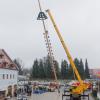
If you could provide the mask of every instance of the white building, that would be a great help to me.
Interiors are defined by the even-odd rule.
[[[18,74],[17,67],[10,58],[7,54],[3,49],[0,49],[0,95],[4,94],[5,95],[10,95],[10,96],[14,95],[15,91],[16,93],[17,85],[17,80]]]

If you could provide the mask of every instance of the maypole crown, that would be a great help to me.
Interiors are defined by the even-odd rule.
[[[39,12],[37,19],[38,20],[46,20],[47,18],[46,14],[45,13],[41,11],[42,12]]]

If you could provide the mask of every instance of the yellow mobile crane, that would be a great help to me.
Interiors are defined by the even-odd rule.
[[[77,69],[74,63],[73,58],[72,58],[70,53],[64,41],[58,28],[56,24],[50,11],[51,10],[46,10],[46,11],[48,14],[50,18],[50,20],[51,20],[57,34],[64,49],[69,61],[74,72],[77,78],[80,83],[80,85],[74,89],[72,89],[71,94],[74,95],[74,94],[77,95],[81,95],[84,91],[88,89],[88,84],[85,84],[81,78]]]

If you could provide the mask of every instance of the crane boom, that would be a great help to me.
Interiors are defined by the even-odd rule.
[[[47,12],[51,20],[56,31],[62,45],[64,49],[70,63],[77,77],[77,78],[82,85],[83,82],[76,67],[70,53],[69,52],[69,51],[64,41],[58,28],[51,14],[50,10],[47,10]]]
[[[50,18],[50,20],[51,20],[57,34],[64,49],[70,63],[73,70],[74,71],[77,78],[80,84],[79,86],[78,86],[74,89],[72,89],[71,94],[81,94],[86,90],[87,90],[89,85],[84,83],[80,76],[80,75],[75,65],[72,57],[68,49],[68,48],[65,43],[62,36],[61,35],[61,34],[54,20],[50,11],[51,10],[46,10]]]

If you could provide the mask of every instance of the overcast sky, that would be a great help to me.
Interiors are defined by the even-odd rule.
[[[73,58],[77,57],[83,59],[84,62],[87,57],[89,63],[89,67],[92,68],[100,68],[100,44],[99,46],[100,40],[100,0],[41,0],[41,4],[43,8],[43,10],[50,9],[58,26],[67,45]],[[12,59],[17,58],[21,58],[25,65],[25,67],[31,67],[33,61],[37,58],[41,58],[47,55],[46,48],[43,35],[43,29],[41,21],[36,21],[39,12],[38,1],[36,0],[0,0],[0,48],[3,48],[9,55]],[[63,59],[67,59],[67,58],[63,49],[50,20],[48,18],[46,25],[48,30],[50,34],[52,44],[55,57],[59,62]]]

